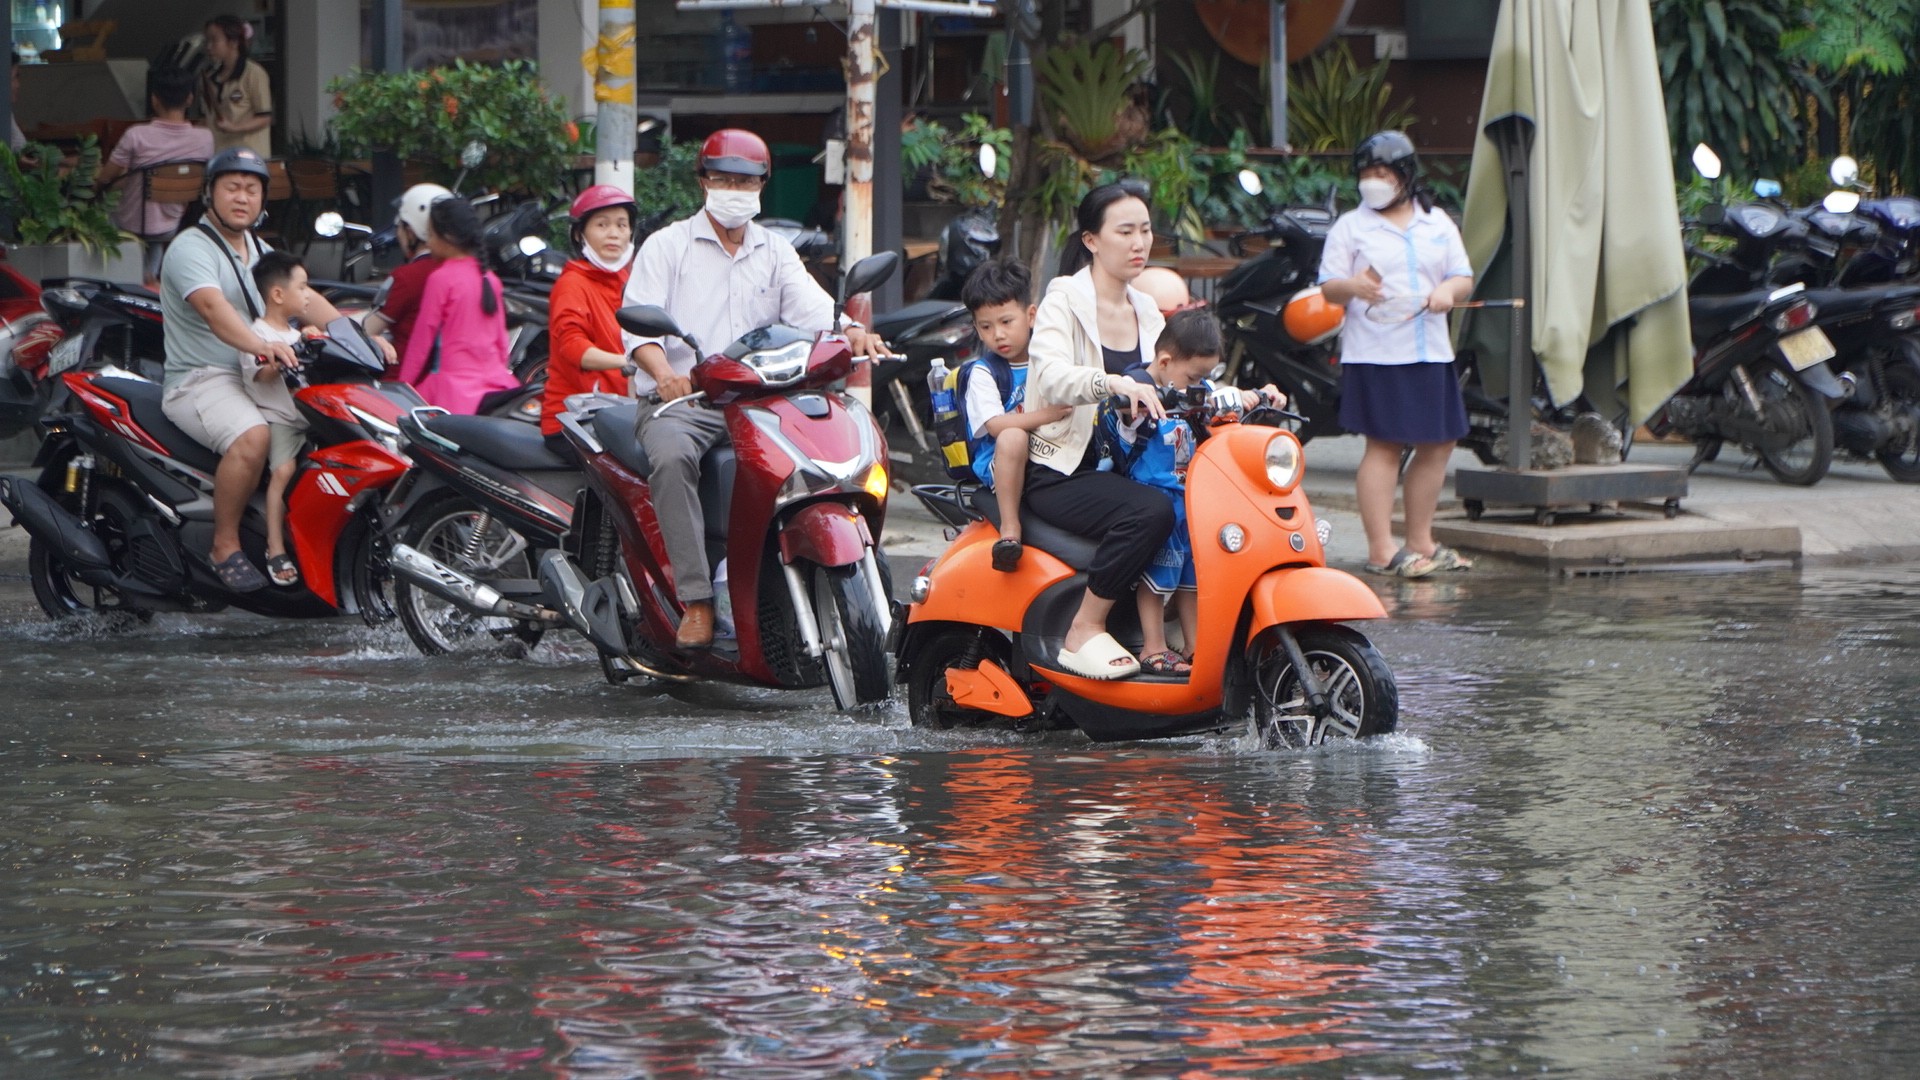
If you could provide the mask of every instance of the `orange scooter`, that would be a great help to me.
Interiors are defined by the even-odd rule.
[[[1332,738],[1359,738],[1393,731],[1397,723],[1397,687],[1385,660],[1366,638],[1342,622],[1386,617],[1377,595],[1356,577],[1324,565],[1325,525],[1316,519],[1299,484],[1304,460],[1299,439],[1276,425],[1297,415],[1264,406],[1241,417],[1211,414],[1198,395],[1168,390],[1169,414],[1185,416],[1202,437],[1187,468],[1185,497],[1198,587],[1198,641],[1191,642],[1192,672],[1102,682],[1068,673],[1055,660],[1084,588],[1096,544],[1023,513],[1022,526],[1027,555],[1012,574],[991,568],[997,514],[991,492],[972,486],[923,485],[913,491],[930,510],[959,530],[947,550],[918,574],[890,632],[898,682],[906,683],[912,722],[938,728],[1003,724],[1032,728],[1071,725],[1098,741],[1141,739],[1238,728],[1270,748],[1311,746]],[[1135,605],[1123,602],[1115,606],[1108,630],[1136,653],[1142,642]]]

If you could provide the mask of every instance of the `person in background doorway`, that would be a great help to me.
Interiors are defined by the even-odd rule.
[[[98,182],[102,188],[132,174],[134,179],[126,185],[112,216],[118,226],[137,235],[147,244],[143,283],[156,290],[166,242],[176,234],[185,209],[184,205],[147,202],[139,171],[164,162],[207,161],[214,153],[211,133],[188,122],[186,116],[193,99],[194,77],[182,67],[156,68],[148,78],[150,121],[127,129],[100,170]]]
[[[263,159],[270,156],[273,105],[268,75],[262,67],[249,59],[253,34],[252,24],[233,15],[216,15],[204,26],[205,52],[212,65],[202,82],[201,103],[204,125],[212,132],[216,151],[236,147],[248,147]]]

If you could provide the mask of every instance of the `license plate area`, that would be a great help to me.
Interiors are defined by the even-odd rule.
[[[1817,326],[1811,326],[1782,338],[1779,343],[1779,348],[1791,368],[1796,371],[1801,371],[1833,358],[1836,354],[1835,348],[1823,330]]]
[[[55,345],[49,354],[48,365],[49,376],[56,375],[78,366],[82,357],[83,337],[77,334],[64,337]]]

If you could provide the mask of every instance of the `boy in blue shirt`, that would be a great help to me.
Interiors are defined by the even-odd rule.
[[[993,568],[1010,573],[1017,568],[1023,553],[1019,512],[1028,461],[1028,433],[1043,425],[1066,418],[1072,407],[1063,405],[1033,411],[1023,408],[1029,344],[1036,309],[1031,300],[1031,281],[1028,269],[1016,260],[989,260],[973,270],[962,287],[961,300],[973,315],[975,329],[981,343],[981,356],[961,367],[956,388],[970,443],[972,469],[981,482],[994,490],[1000,516],[1000,539],[991,548]]]
[[[1110,409],[1104,411],[1107,430],[1116,445],[1117,468],[1130,478],[1166,492],[1173,501],[1175,525],[1167,541],[1148,566],[1136,594],[1143,635],[1141,669],[1149,674],[1184,675],[1191,671],[1190,658],[1168,647],[1165,630],[1166,598],[1172,596],[1187,649],[1198,639],[1197,584],[1186,517],[1184,479],[1198,437],[1186,420],[1171,416],[1157,422],[1142,416],[1136,421]],[[1207,377],[1220,361],[1223,344],[1218,323],[1210,309],[1187,309],[1171,316],[1155,345],[1155,357],[1151,364],[1137,365],[1123,374],[1137,381],[1181,389],[1195,386],[1204,387],[1216,411],[1245,412],[1265,401],[1283,405],[1286,397],[1271,384],[1256,392],[1212,385]]]

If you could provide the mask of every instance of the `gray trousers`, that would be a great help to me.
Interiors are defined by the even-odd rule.
[[[682,604],[713,600],[712,573],[705,552],[704,520],[699,497],[700,461],[707,451],[728,438],[722,413],[689,403],[678,404],[659,417],[653,415],[659,405],[642,402],[636,434],[647,455],[650,469],[648,480],[652,502],[664,542],[677,597]]]

